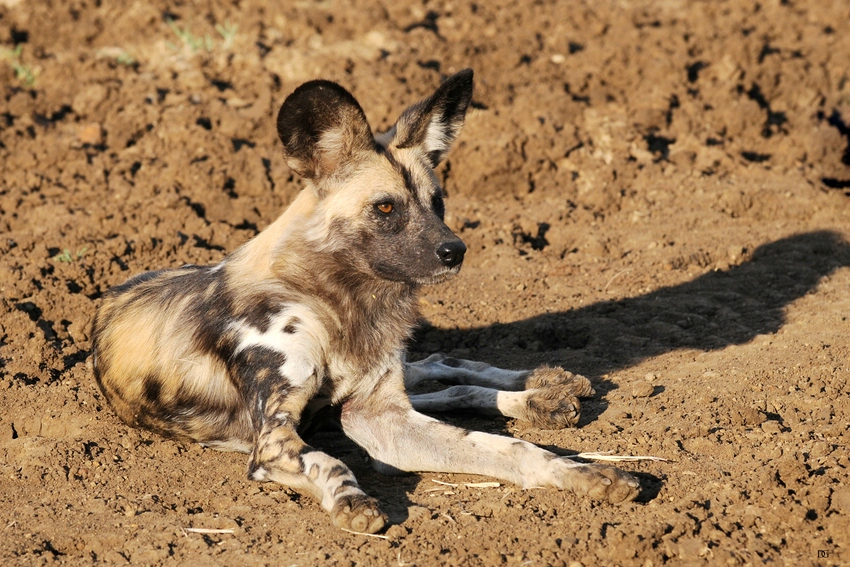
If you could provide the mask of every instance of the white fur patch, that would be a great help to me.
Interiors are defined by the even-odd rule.
[[[447,126],[441,121],[442,116],[436,113],[432,117],[428,126],[423,144],[425,151],[429,153],[435,151],[442,153],[447,152],[453,139],[451,126]]]
[[[322,327],[309,310],[302,306],[297,305],[286,309],[272,317],[268,330],[264,332],[244,321],[235,322],[230,326],[239,332],[239,342],[234,352],[235,355],[248,348],[260,347],[284,354],[285,361],[278,371],[294,386],[300,386],[315,375],[317,368],[321,367],[321,340],[316,335],[316,331],[323,333]],[[293,332],[286,332],[285,329],[290,326],[294,327]]]
[[[318,142],[317,146],[320,152],[338,152],[344,149],[346,137],[345,139],[346,130],[342,127],[327,129],[323,132]]]

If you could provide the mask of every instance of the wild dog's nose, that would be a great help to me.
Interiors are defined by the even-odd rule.
[[[463,242],[458,240],[442,243],[437,250],[437,254],[442,264],[448,267],[454,267],[462,263],[467,248]]]

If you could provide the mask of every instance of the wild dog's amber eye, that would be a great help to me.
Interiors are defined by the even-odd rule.
[[[379,211],[384,214],[388,214],[392,212],[394,208],[393,204],[390,202],[382,202],[384,203],[380,203],[376,206]]]

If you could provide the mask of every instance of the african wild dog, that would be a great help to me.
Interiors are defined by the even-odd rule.
[[[417,412],[465,408],[526,419],[545,427],[564,427],[577,423],[579,407],[576,397],[592,394],[588,380],[555,368],[521,371],[502,370],[480,363],[434,356],[416,363],[404,363],[404,346],[417,319],[417,291],[420,286],[445,281],[460,270],[466,247],[443,222],[443,194],[433,171],[461,130],[472,93],[472,70],[464,70],[448,78],[432,96],[408,108],[389,131],[374,137],[362,108],[344,88],[325,80],[301,85],[283,102],[276,124],[289,166],[310,182],[280,218],[252,240],[211,268],[191,265],[140,275],[106,293],[93,328],[93,367],[98,384],[121,419],[172,438],[250,454],[249,475],[251,479],[275,481],[314,494],[338,526],[362,532],[377,532],[387,521],[376,500],[365,495],[346,464],[306,445],[297,431],[322,406],[338,406],[343,431],[368,452],[378,471],[439,471],[487,475],[525,486],[553,486],[616,502],[634,499],[638,492],[638,481],[614,467],[574,463],[521,440],[459,429]],[[457,383],[443,392],[408,396],[404,388],[426,379]]]

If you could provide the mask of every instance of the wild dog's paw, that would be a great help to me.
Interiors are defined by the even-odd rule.
[[[594,499],[618,503],[633,501],[640,493],[640,485],[637,479],[624,471],[608,465],[589,464],[574,467],[570,469],[571,473],[565,487],[578,494],[585,494]]]
[[[332,521],[338,527],[361,533],[375,533],[381,530],[386,525],[388,518],[380,509],[377,500],[363,494],[353,494],[340,497],[331,512]]]
[[[595,391],[592,387],[590,382],[586,377],[569,372],[559,367],[541,366],[533,371],[526,379],[525,384],[525,389],[532,389],[547,386],[561,385],[567,387],[572,395],[578,397],[590,397],[594,395]]]
[[[546,386],[526,391],[526,403],[520,419],[530,422],[533,426],[543,429],[561,429],[576,426],[579,420],[581,411],[580,401],[571,392],[568,385],[555,385],[553,386]]]

